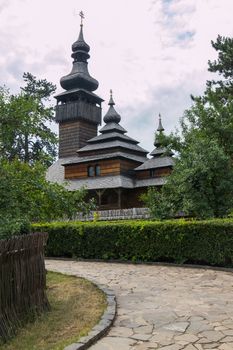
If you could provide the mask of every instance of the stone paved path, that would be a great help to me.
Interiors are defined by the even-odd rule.
[[[175,350],[207,350],[212,349],[233,350],[233,274],[227,272],[176,267],[122,264],[91,262],[55,261],[50,259],[46,264],[48,269],[65,273],[78,275],[106,285],[115,291],[117,297],[118,307],[117,317],[113,327],[107,336],[92,346],[90,350],[141,350],[152,349]]]

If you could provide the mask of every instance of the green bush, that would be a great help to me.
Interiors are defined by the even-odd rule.
[[[110,259],[140,261],[158,261],[182,263],[189,263],[206,264],[224,266],[232,266],[233,262],[233,219],[216,219],[205,221],[196,221],[174,220],[160,222],[146,221],[109,222],[83,223],[72,222],[64,223],[34,224],[33,231],[45,231],[49,233],[49,238],[47,246],[47,256],[58,257],[74,257],[84,259]]]
[[[26,219],[20,218],[22,219],[17,218],[7,217],[2,217],[1,215],[0,220],[0,240],[9,238],[13,236],[15,236],[27,234],[30,232],[30,224],[28,220]]]

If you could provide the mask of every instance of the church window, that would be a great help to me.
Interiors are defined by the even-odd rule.
[[[93,166],[89,166],[88,169],[88,177],[94,177],[95,175],[95,170]]]
[[[100,167],[101,166],[97,165],[95,167],[95,174],[96,176],[100,176],[101,172]]]
[[[156,170],[154,169],[150,169],[150,177],[156,177]]]
[[[89,177],[93,177],[102,175],[101,174],[101,169],[99,165],[94,165],[96,166],[88,166],[87,170],[88,176]]]

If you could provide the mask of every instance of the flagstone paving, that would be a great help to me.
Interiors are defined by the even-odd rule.
[[[149,265],[139,265],[97,262],[83,262],[52,260],[47,260],[46,265],[47,269],[84,277],[94,282],[105,284],[115,292],[118,306],[116,321],[108,334],[89,349],[94,350],[143,350],[152,349],[175,350],[208,350],[212,349],[227,350],[233,350],[233,274],[229,272],[202,269]]]

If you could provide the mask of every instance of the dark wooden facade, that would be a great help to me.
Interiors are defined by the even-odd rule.
[[[65,179],[83,179],[88,177],[88,168],[92,166],[93,167],[100,166],[100,172],[98,176],[108,176],[123,175],[134,176],[134,171],[132,170],[140,164],[131,160],[117,159],[105,159],[107,160],[94,161],[90,161],[86,163],[73,164],[65,166]]]
[[[156,169],[151,169],[135,172],[134,170],[138,165],[139,163],[131,160],[121,159],[104,159],[106,160],[95,161],[83,163],[66,165],[65,168],[65,180],[73,180],[86,179],[90,178],[88,172],[89,167],[95,168],[97,165],[100,169],[100,173],[98,174],[98,178],[103,178],[113,176],[125,175],[136,181],[151,179],[168,176],[171,172],[172,169],[167,167]],[[149,186],[141,186],[143,187],[131,188],[108,188],[92,190],[89,191],[89,198],[95,198],[96,202],[98,205],[98,209],[102,210],[113,209],[122,209],[142,207],[144,205],[141,199],[141,195],[147,192]]]
[[[82,119],[86,120],[95,124],[101,124],[101,107],[96,105],[91,101],[87,101],[89,100],[84,101],[79,99],[78,101],[75,101],[59,104],[56,107],[56,122],[62,122],[68,120],[73,120],[81,118]],[[72,98],[74,98],[73,95]],[[67,96],[66,94],[65,97]]]
[[[149,179],[155,177],[162,177],[167,176],[171,173],[172,169],[173,168],[167,167],[163,167],[165,168],[152,169],[148,169],[140,171],[137,171],[136,176],[137,179]]]
[[[129,189],[115,188],[117,189],[107,189],[109,188],[98,190],[91,190],[88,194],[88,198],[94,198],[97,204],[99,210],[123,209],[136,208],[140,208],[144,206],[144,202],[140,199],[142,194],[146,193],[147,189],[145,186],[145,188]]]
[[[59,156],[60,158],[72,156],[76,155],[78,149],[86,145],[87,140],[96,136],[97,134],[97,124],[93,124],[83,120],[72,120],[59,123]]]

